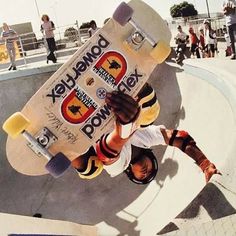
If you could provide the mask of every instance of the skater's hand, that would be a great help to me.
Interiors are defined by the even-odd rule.
[[[206,182],[210,182],[209,181],[214,174],[217,174],[222,175],[221,173],[216,167],[213,163],[210,163],[209,165],[204,171]]]
[[[114,91],[110,93],[107,93],[106,100],[105,100],[107,104],[111,106],[111,108],[118,120],[124,124],[126,124],[134,120],[139,111],[139,105],[137,101],[130,96],[121,92],[117,91]]]

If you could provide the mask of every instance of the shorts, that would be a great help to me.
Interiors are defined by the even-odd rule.
[[[207,53],[212,52],[210,53],[215,53],[216,49],[215,48],[215,44],[208,44],[206,47],[206,49]]]

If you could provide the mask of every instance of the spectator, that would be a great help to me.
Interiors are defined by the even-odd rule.
[[[210,57],[215,57],[216,45],[216,34],[215,32],[211,27],[210,21],[206,20],[205,19],[203,23],[205,27],[205,37],[207,52],[207,56]]]
[[[205,58],[205,53],[206,47],[205,43],[204,30],[201,26],[199,29],[200,36],[199,37],[199,47],[201,51],[202,57],[203,58]]]
[[[43,22],[43,24],[41,26],[41,31],[46,39],[47,44],[49,52],[47,56],[47,64],[49,60],[52,60],[54,64],[55,62],[56,64],[57,60],[54,53],[56,50],[56,45],[54,37],[54,35],[53,31],[55,30],[55,26],[53,22],[51,21],[50,20],[48,15],[43,15],[41,19]]]
[[[197,36],[192,27],[189,28],[190,38],[190,42],[191,46],[190,47],[191,55],[195,56],[196,53],[197,58],[200,58],[199,48],[198,44],[199,46],[199,40]]]
[[[180,25],[177,27],[178,33],[175,38],[175,41],[177,45],[176,52],[176,62],[179,64],[181,64],[185,57],[184,55],[185,55],[187,44],[189,40],[189,36],[183,31],[181,26]]]
[[[223,11],[226,17],[226,25],[228,29],[229,39],[230,37],[230,43],[232,51],[231,59],[234,60],[236,59],[235,44],[236,25],[236,0],[225,0],[223,3]]]
[[[223,28],[224,37],[226,42],[225,56],[227,57],[232,55],[232,51],[231,47],[230,38],[229,34],[228,34],[226,26]]]
[[[94,36],[94,34],[98,29],[95,21],[93,20],[91,20],[90,23],[90,27],[88,31],[89,35],[90,38],[93,34]]]
[[[16,65],[15,61],[16,57],[16,52],[14,43],[18,37],[16,32],[7,25],[7,23],[3,23],[2,29],[3,29],[1,36],[5,43],[10,60],[11,64],[8,69],[9,70],[16,70]]]

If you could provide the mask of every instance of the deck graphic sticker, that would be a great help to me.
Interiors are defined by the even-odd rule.
[[[63,118],[67,121],[72,124],[80,124],[84,122],[95,112],[98,107],[98,106],[94,100],[85,92],[78,86],[77,87],[73,89],[70,93],[63,101],[61,105],[61,111]]]
[[[104,53],[98,61],[93,68],[93,72],[97,75],[107,84],[112,88],[115,89],[125,74],[127,70],[127,64],[126,60],[123,55],[122,55],[116,51],[109,51],[105,53]]]

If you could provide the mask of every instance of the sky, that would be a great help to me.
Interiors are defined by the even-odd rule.
[[[80,26],[83,22],[87,22],[93,19],[96,21],[98,26],[102,26],[104,19],[112,15],[117,6],[123,1],[121,0],[0,0],[1,9],[0,16],[0,26],[3,22],[7,22],[9,25],[14,24],[27,22],[31,22],[35,32],[39,31],[41,22],[39,17],[43,14],[48,14],[55,24],[57,26],[62,26],[73,25],[77,19]],[[169,10],[172,5],[181,3],[185,0],[143,0],[148,4],[154,8],[162,17],[166,19],[170,18],[170,14]],[[186,0],[190,3],[194,4],[199,13],[207,13],[206,0]],[[210,12],[220,12],[221,10],[222,0],[208,0]],[[38,9],[36,6],[37,3]]]

